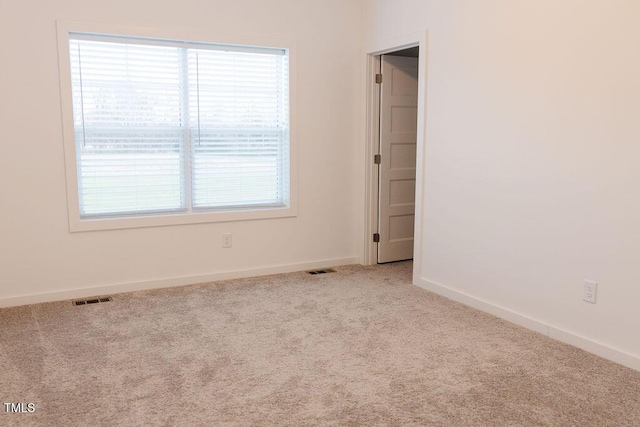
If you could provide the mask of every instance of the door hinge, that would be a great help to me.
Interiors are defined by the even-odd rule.
[[[376,84],[381,84],[383,80],[383,75],[381,74],[376,74],[375,79]]]
[[[380,237],[379,233],[374,233],[373,236],[373,242],[375,243],[379,243],[380,241]]]
[[[379,154],[375,154],[374,157],[374,164],[381,164],[381,155]]]

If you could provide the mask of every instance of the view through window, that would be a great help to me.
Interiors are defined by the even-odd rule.
[[[81,218],[93,218],[168,213],[283,207],[289,203],[289,80],[288,53],[286,49],[199,43],[78,33],[69,34],[79,209]]]

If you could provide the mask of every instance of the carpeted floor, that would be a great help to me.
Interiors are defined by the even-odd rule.
[[[640,426],[640,372],[633,371],[410,285],[411,262],[370,267],[346,266],[324,275],[297,273],[115,295],[112,302],[76,307],[68,301],[0,310],[0,402],[35,403],[35,413],[8,413],[0,406],[0,425],[93,426],[134,425],[306,425],[579,426]]]

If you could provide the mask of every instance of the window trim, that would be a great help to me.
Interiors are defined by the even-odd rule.
[[[205,31],[180,28],[157,28],[95,23],[64,21],[57,20],[59,78],[67,195],[69,228],[70,232],[76,232],[206,223],[255,220],[293,217],[297,216],[297,140],[296,53],[295,44],[289,38],[268,36],[216,34]],[[69,43],[69,33],[94,33],[118,36],[142,37],[206,43],[227,44],[272,48],[277,47],[289,50],[289,169],[290,187],[289,205],[284,207],[235,209],[198,212],[171,212],[160,214],[119,217],[85,218],[80,217],[76,155]]]

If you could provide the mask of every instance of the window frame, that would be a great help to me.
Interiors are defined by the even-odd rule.
[[[282,37],[269,37],[250,35],[222,35],[199,30],[168,28],[156,28],[80,22],[57,21],[59,72],[67,195],[69,228],[70,232],[75,232],[206,223],[284,218],[297,216],[297,201],[296,94],[296,60],[295,45],[290,39]],[[82,218],[80,214],[74,122],[73,113],[72,85],[69,47],[70,33],[91,33],[135,37],[175,40],[200,43],[211,43],[287,49],[289,54],[289,188],[289,204],[282,207],[273,207],[203,211],[198,210],[136,215],[93,218]]]

